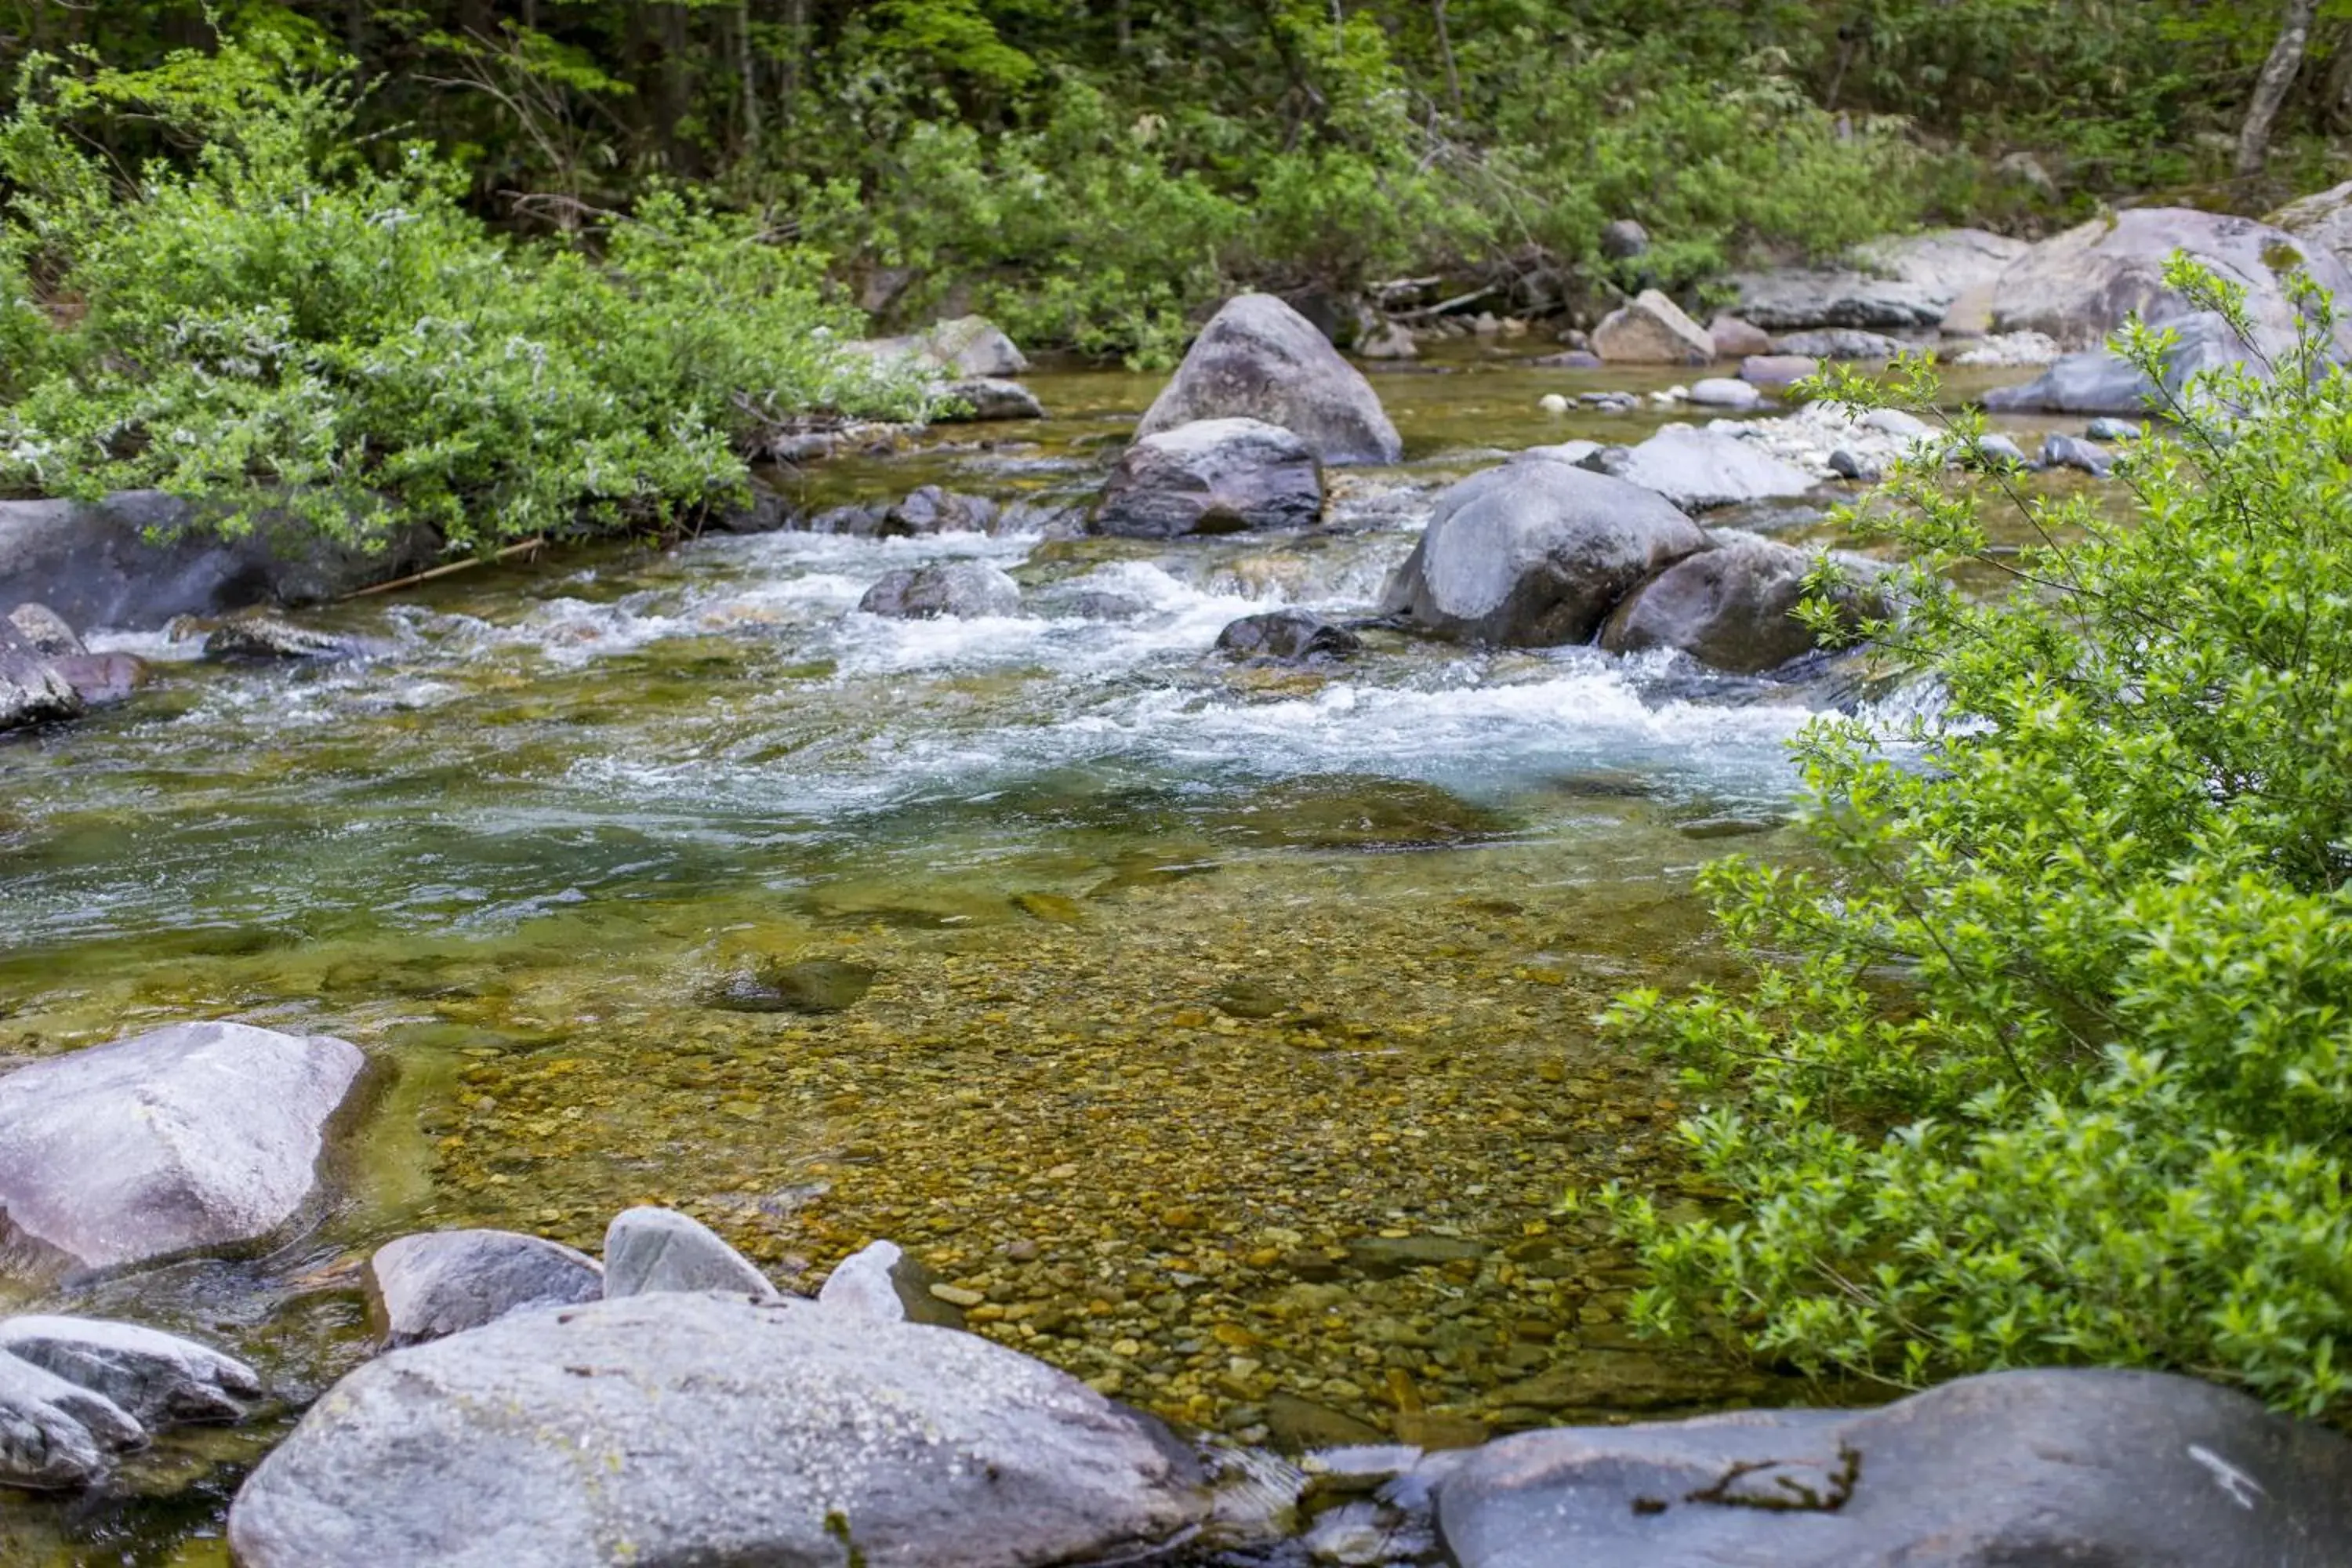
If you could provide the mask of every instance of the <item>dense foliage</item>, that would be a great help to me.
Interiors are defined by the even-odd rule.
[[[461,205],[464,175],[420,144],[369,164],[352,152],[355,96],[347,78],[300,73],[271,50],[232,47],[215,55],[183,54],[152,72],[57,76],[35,62],[0,140],[7,192],[0,258],[6,269],[6,422],[0,426],[0,483],[30,492],[86,494],[152,486],[226,506],[233,528],[253,506],[299,510],[334,534],[365,536],[389,515],[437,526],[453,545],[571,529],[668,523],[733,498],[745,487],[741,456],[775,417],[817,409],[916,413],[922,395],[837,345],[852,319],[821,300],[814,261],[700,201],[656,185],[598,236],[601,250],[498,239]],[[102,109],[147,115],[190,151],[122,180],[81,148],[76,122]]]
[[[1640,1310],[1653,1324],[1714,1318],[1769,1356],[1916,1383],[1953,1373],[2055,1361],[2158,1365],[2238,1382],[2284,1407],[2344,1415],[2352,1383],[2352,374],[2312,360],[2324,331],[2266,384],[2242,374],[2203,384],[2171,409],[2179,426],[2120,468],[2136,515],[2114,524],[2085,502],[2024,502],[2033,544],[2015,554],[1996,546],[1979,497],[1925,461],[1899,485],[1903,507],[1883,526],[1918,552],[1904,620],[1873,628],[1887,650],[1932,674],[1944,699],[1936,722],[1891,738],[1852,720],[1819,722],[1802,741],[1815,869],[1726,863],[1706,879],[1746,982],[1672,999],[1644,993],[1622,1003],[1615,1025],[1672,1049],[1717,1105],[1682,1128],[1700,1173],[1736,1205],[1714,1217],[1671,1216],[1623,1192],[1602,1195],[1658,1274]],[[2013,584],[1991,598],[1958,592],[1950,574],[1967,566]],[[2237,308],[2182,262],[2175,282]],[[2160,340],[2136,330],[2129,351],[2151,368]]]
[[[913,319],[946,306],[986,308],[1024,338],[1164,358],[1186,320],[1239,285],[1349,289],[1427,274],[1518,306],[1588,299],[1610,283],[1695,284],[1748,247],[1822,254],[1922,214],[2044,223],[2088,207],[2101,193],[2216,179],[2248,84],[2278,22],[2273,0],[1233,0],[1176,5],[1156,0],[119,0],[101,5],[4,0],[0,52],[83,47],[115,66],[142,67],[224,29],[272,36],[317,62],[350,55],[373,91],[358,125],[380,151],[421,135],[467,167],[470,205],[501,221],[566,228],[633,205],[651,179],[697,180],[816,245],[858,300]],[[2316,183],[2321,140],[2352,125],[2352,0],[2328,0],[2281,125],[2281,184]],[[1637,218],[1663,243],[1636,270],[1612,268],[1593,250],[1601,221]],[[127,114],[90,125],[94,141],[130,167],[153,148],[152,126]],[[2257,206],[2267,193],[2230,188],[2201,198]],[[2013,150],[2041,161],[2020,174],[1998,165]]]

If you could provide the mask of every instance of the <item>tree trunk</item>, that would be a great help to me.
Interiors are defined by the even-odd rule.
[[[787,0],[784,14],[785,35],[780,81],[780,112],[782,119],[789,121],[793,117],[802,78],[801,65],[811,46],[808,26],[808,0]]]
[[[2256,80],[2240,137],[2234,173],[2241,179],[2259,174],[2263,167],[2273,121],[2299,68],[2306,48],[2318,0],[2288,0],[2282,27]]]
[[[1433,0],[1433,11],[1437,43],[1444,74],[1452,110],[1457,120],[1463,116],[1463,102],[1458,72],[1450,37],[1447,18],[1448,0]]]
[[[735,41],[742,101],[742,117],[746,153],[756,158],[762,138],[761,113],[752,37],[752,19],[751,0],[738,0],[735,16]]]

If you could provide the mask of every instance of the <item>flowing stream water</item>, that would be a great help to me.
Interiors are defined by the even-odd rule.
[[[0,745],[0,1064],[202,1016],[349,1037],[379,1064],[368,1103],[333,1150],[335,1203],[300,1240],[261,1257],[192,1263],[80,1287],[47,1303],[197,1332],[256,1360],[287,1397],[250,1426],[174,1436],[101,1493],[60,1501],[0,1492],[0,1557],[29,1563],[222,1563],[226,1500],[299,1405],[370,1350],[358,1266],[373,1245],[422,1226],[508,1226],[593,1249],[618,1208],[663,1202],[704,1217],[793,1289],[881,1236],[984,1300],[971,1325],[1182,1424],[1278,1447],[1381,1436],[1444,1444],[1529,1425],[1804,1396],[1804,1385],[1634,1339],[1623,1321],[1635,1274],[1596,1224],[1558,1210],[1568,1188],[1619,1178],[1685,1203],[1670,1079],[1594,1034],[1593,1016],[1618,989],[1703,977],[1712,960],[1693,873],[1727,847],[1777,855],[1794,783],[1783,745],[1824,699],[1816,690],[1585,649],[1487,653],[1375,633],[1363,658],[1323,671],[1246,669],[1209,653],[1230,619],[1285,603],[1362,615],[1411,546],[1432,489],[1508,449],[1573,436],[1637,439],[1660,416],[1541,415],[1543,391],[1664,384],[1467,358],[1376,381],[1410,447],[1399,469],[1335,476],[1334,522],[1314,535],[1148,543],[1014,533],[874,541],[792,533],[571,552],[305,616],[373,645],[362,662],[224,668],[160,635],[99,637],[156,661],[159,679],[127,708]],[[926,480],[998,498],[1077,498],[1095,486],[1157,379],[1076,371],[1033,378],[1055,420],[961,429],[948,447],[836,461],[788,479],[804,501],[896,496]],[[863,590],[890,567],[958,556],[990,559],[1024,584],[1022,617],[900,623],[854,612]],[[712,1005],[747,967],[819,960],[872,984],[832,1014],[748,1013]],[[1775,519],[1799,538],[1821,536],[1801,509]]]

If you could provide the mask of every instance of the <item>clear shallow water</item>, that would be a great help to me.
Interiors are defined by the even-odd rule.
[[[612,1211],[647,1199],[689,1208],[801,1289],[865,1239],[889,1235],[990,1299],[975,1326],[1180,1420],[1273,1444],[1370,1431],[1443,1440],[1549,1420],[1800,1395],[1714,1362],[1635,1346],[1622,1329],[1626,1260],[1555,1204],[1566,1185],[1618,1175],[1673,1191],[1672,1092],[1591,1027],[1614,990],[1705,973],[1710,960],[1690,874],[1729,846],[1773,852],[1793,781],[1782,749],[1818,698],[1655,657],[1474,652],[1372,632],[1365,657],[1329,672],[1248,670],[1209,654],[1230,619],[1286,603],[1361,615],[1413,541],[1423,494],[1500,448],[1581,435],[1637,438],[1648,416],[1545,417],[1534,397],[1599,379],[1473,365],[1378,382],[1412,448],[1404,469],[1345,479],[1327,532],[1150,545],[1018,534],[873,542],[787,534],[579,552],[305,616],[372,644],[368,660],[318,668],[216,668],[158,634],[98,638],[155,661],[157,680],[125,710],[0,745],[0,1060],[71,1048],[177,1017],[230,1016],[352,1037],[383,1068],[380,1097],[337,1155],[339,1201],[321,1226],[274,1255],[105,1282],[61,1301],[200,1331],[261,1360],[297,1405],[365,1352],[356,1264],[374,1244],[419,1225],[506,1224],[593,1248]],[[218,1562],[217,1517],[236,1476],[278,1426],[175,1444],[117,1493],[68,1507],[0,1495],[0,1542],[30,1561]],[[898,495],[926,479],[1005,498],[1082,495],[1156,382],[1092,373],[1036,378],[1060,419],[949,449],[835,463],[797,480],[806,500]],[[994,561],[1028,591],[1022,617],[903,624],[855,613],[864,589],[889,568],[960,555]],[[713,985],[750,964],[814,958],[854,960],[878,976],[856,1007],[827,1017],[738,1014],[707,1005]],[[1435,1237],[1459,1255],[1396,1268],[1379,1247]],[[1132,601],[1115,619],[1079,615],[1087,594]]]

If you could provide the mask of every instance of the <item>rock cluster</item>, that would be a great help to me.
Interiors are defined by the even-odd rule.
[[[102,1477],[114,1455],[145,1446],[155,1429],[184,1422],[236,1421],[263,1392],[262,1381],[248,1365],[202,1344],[139,1325],[105,1320],[39,1315],[0,1320],[0,1484],[43,1489],[86,1486]]]
[[[125,700],[145,681],[146,670],[140,661],[128,654],[92,654],[65,619],[45,605],[29,602],[19,605],[0,622],[0,731],[79,717],[89,710]]]

